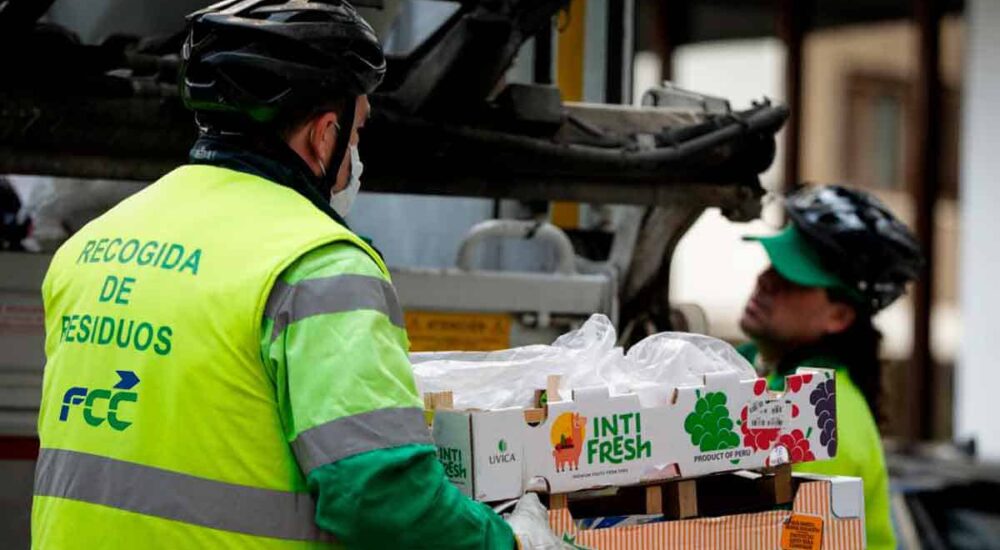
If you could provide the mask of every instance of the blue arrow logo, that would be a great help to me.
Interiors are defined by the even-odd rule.
[[[129,390],[139,383],[139,378],[131,371],[124,371],[120,370],[115,372],[119,375],[120,381],[113,387],[116,389]]]

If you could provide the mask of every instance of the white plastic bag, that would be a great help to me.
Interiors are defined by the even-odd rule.
[[[546,388],[548,375],[561,375],[560,394],[569,399],[569,389],[605,384],[604,373],[621,369],[618,365],[623,359],[622,349],[615,346],[617,336],[613,324],[605,315],[594,314],[581,328],[561,336],[551,345],[535,345],[492,352],[431,352],[410,354],[419,393],[451,391],[456,409],[495,409],[518,406],[531,407],[535,390]]]
[[[535,390],[546,388],[548,375],[560,375],[560,396],[565,399],[571,398],[571,389],[609,385],[611,395],[636,392],[644,406],[666,404],[673,387],[702,384],[706,373],[736,372],[741,380],[756,378],[755,370],[732,346],[716,338],[690,333],[666,332],[650,336],[636,344],[625,354],[615,344],[617,336],[613,325],[605,315],[595,314],[579,329],[562,335],[551,345],[535,345],[492,352],[435,352],[411,354],[418,390],[422,393],[451,391],[456,409],[494,409],[531,406]]]
[[[699,334],[675,332],[665,332],[649,336],[630,348],[620,369],[611,375],[609,382],[615,382],[635,388],[642,386],[667,384],[672,387],[703,384],[706,373],[735,372],[743,380],[756,378],[756,373],[751,365],[730,345],[722,340]]]

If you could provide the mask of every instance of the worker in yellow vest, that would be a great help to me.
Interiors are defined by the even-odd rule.
[[[374,30],[342,0],[229,0],[192,14],[183,53],[182,97],[195,114],[201,134],[185,164],[84,227],[58,250],[43,284],[47,360],[38,425],[41,447],[37,466],[32,517],[33,547],[46,549],[153,548],[503,548],[553,548],[558,545],[535,498],[523,500],[509,524],[485,506],[464,497],[447,480],[428,432],[408,358],[408,341],[397,297],[379,253],[349,230],[344,218],[360,186],[359,133],[370,113],[367,95],[381,82],[387,65]]]
[[[890,517],[889,484],[876,418],[880,394],[881,367],[878,354],[881,335],[872,324],[872,316],[903,295],[907,283],[917,277],[923,259],[913,235],[876,199],[867,193],[835,186],[800,191],[785,200],[790,224],[778,235],[752,238],[762,244],[772,263],[758,278],[756,287],[746,307],[739,325],[753,342],[738,349],[747,359],[769,375],[771,390],[784,390],[784,377],[801,365],[835,369],[835,411],[819,411],[820,418],[836,416],[836,421],[823,425],[819,441],[836,458],[826,461],[794,465],[794,471],[862,477],[864,484],[866,530],[868,549],[895,549],[895,539]]]

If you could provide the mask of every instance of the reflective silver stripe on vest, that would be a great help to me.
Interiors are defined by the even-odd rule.
[[[300,320],[315,315],[362,310],[374,310],[385,314],[396,327],[405,328],[404,318],[395,290],[389,282],[376,277],[351,274],[303,280],[291,285],[278,280],[274,285],[265,308],[265,315],[274,320],[272,339],[276,338],[288,326]]]
[[[211,480],[129,462],[73,451],[44,448],[40,450],[36,470],[34,494],[75,500],[226,531],[281,539],[334,542],[332,536],[318,529],[314,521],[315,504],[308,493],[296,493],[250,487]]]
[[[317,467],[364,452],[413,444],[432,444],[430,432],[425,422],[422,408],[386,408],[341,418],[312,428],[301,433],[292,445],[302,470],[307,474]]]

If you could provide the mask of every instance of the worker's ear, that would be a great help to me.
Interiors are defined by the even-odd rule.
[[[320,177],[327,171],[339,130],[337,113],[332,112],[324,112],[310,118],[284,138],[290,148],[298,154],[309,167],[315,176]]]
[[[827,334],[836,334],[842,332],[851,326],[854,322],[857,316],[857,312],[853,306],[840,302],[830,302],[826,317],[824,328]]]
[[[337,114],[331,111],[316,116],[307,123],[307,147],[314,158],[313,160],[318,163],[326,170],[335,145],[339,128]]]

